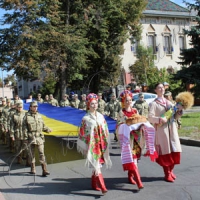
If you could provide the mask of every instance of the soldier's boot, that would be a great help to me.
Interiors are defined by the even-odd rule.
[[[47,167],[46,163],[42,163],[44,164],[41,164],[43,172],[42,171],[42,176],[50,175],[50,173],[51,172],[47,171]]]
[[[31,163],[31,169],[30,174],[36,174],[36,172],[35,163]]]

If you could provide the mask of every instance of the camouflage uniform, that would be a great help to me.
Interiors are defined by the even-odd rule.
[[[0,137],[4,145],[5,143],[6,145],[7,140],[6,142],[6,131],[7,131],[5,123],[5,117],[3,113],[3,107],[0,107]]]
[[[30,111],[28,111],[24,118],[23,123],[23,131],[24,135],[23,136],[25,141],[23,142],[28,143],[29,143],[30,146],[29,155],[31,166],[31,173],[34,174],[36,173],[35,166],[35,150],[36,146],[38,148],[39,156],[39,160],[41,164],[43,171],[43,176],[50,174],[47,170],[46,168],[46,164],[44,152],[44,144],[45,140],[44,135],[42,132],[46,132],[48,133],[52,131],[47,127],[45,125],[41,115],[38,113],[36,108],[37,106],[37,102],[31,102],[30,107]]]
[[[133,106],[135,108],[136,108],[139,114],[144,116],[147,117],[148,117],[148,107],[149,107],[147,102],[144,100],[137,100]]]
[[[97,111],[104,115],[105,113],[106,102],[102,99],[99,99],[98,102],[98,107]]]
[[[86,100],[81,100],[78,106],[79,109],[83,110],[87,110],[87,104]]]
[[[68,99],[64,100],[64,99],[60,101],[60,107],[63,107],[70,106],[70,103]]]
[[[57,100],[55,99],[50,99],[49,101],[49,105],[50,104],[53,106],[57,106],[58,108],[59,105]]]
[[[16,108],[13,106],[15,106],[14,102],[15,101],[11,102],[11,107],[8,111],[8,115],[6,120],[5,121],[5,125],[8,131],[8,134],[7,132],[9,139],[9,144],[10,152],[14,152],[14,145],[15,147],[14,143],[15,143],[10,136],[10,129],[11,129],[10,125],[10,121],[12,117],[15,113],[16,112]]]
[[[79,95],[75,94],[73,96],[72,94],[72,99],[70,103],[71,107],[75,108],[79,108],[80,99],[79,101],[78,96]]]
[[[18,157],[17,163],[21,163],[22,152],[19,152],[27,147],[23,146],[24,142],[23,131],[22,132],[23,119],[26,113],[24,110],[17,110],[12,116],[11,120],[10,121],[10,136],[15,142],[15,148],[17,153],[19,154]],[[22,104],[20,103],[18,103],[17,108],[22,108]],[[27,154],[27,150],[25,151],[26,153],[24,154]]]
[[[45,101],[41,98],[37,98],[36,101],[39,103],[43,103]]]
[[[119,112],[121,110],[121,106],[120,102],[116,99],[115,100],[111,99],[109,103],[106,105],[105,109],[105,113],[110,117],[116,120]]]

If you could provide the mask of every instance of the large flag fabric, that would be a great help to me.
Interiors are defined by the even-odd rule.
[[[42,104],[38,104],[38,111],[42,116],[46,126],[47,126],[52,129],[52,132],[48,134],[50,135],[61,136],[61,137],[70,136],[77,136],[78,134],[79,128],[81,124],[81,121],[86,112],[87,111],[85,111],[70,107],[56,107],[49,104],[44,103]],[[105,118],[108,124],[109,132],[114,134],[116,125],[116,121],[111,118],[107,116],[105,116]],[[30,103],[24,103],[24,110],[29,110]]]

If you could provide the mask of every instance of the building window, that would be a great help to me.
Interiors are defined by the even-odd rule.
[[[172,54],[173,49],[172,46],[171,39],[171,35],[169,34],[165,35],[164,36],[164,52],[167,54]]]
[[[185,49],[185,40],[184,36],[179,36],[179,48],[181,53],[182,49]]]
[[[131,51],[135,54],[137,54],[137,50],[139,42],[133,39],[131,41]]]
[[[33,86],[33,91],[36,92],[36,85]]]
[[[151,36],[149,33],[148,38],[148,47],[151,48],[152,48],[153,54],[156,54],[156,35],[155,34],[151,34]]]

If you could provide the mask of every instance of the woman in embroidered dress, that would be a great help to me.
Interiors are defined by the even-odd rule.
[[[158,97],[149,105],[149,112],[148,119],[154,126],[156,131],[155,138],[155,147],[158,154],[159,155],[156,161],[159,165],[163,167],[164,172],[165,176],[164,179],[169,182],[173,182],[176,178],[175,174],[173,172],[174,165],[179,164],[180,164],[180,159],[181,147],[177,129],[176,124],[176,120],[181,117],[183,107],[179,103],[176,112],[172,118],[168,120],[164,115],[169,109],[173,108],[173,104],[171,102],[164,98],[165,89],[163,84],[162,83],[158,83],[155,87],[155,93],[156,91]]]
[[[79,135],[77,143],[77,148],[78,152],[81,152],[85,157],[86,155],[86,160],[87,164],[88,164],[94,168],[92,175],[92,188],[96,190],[101,190],[104,195],[107,191],[101,171],[102,164],[106,163],[106,166],[110,168],[112,164],[110,159],[109,152],[109,132],[108,128],[107,123],[104,117],[101,113],[97,112],[98,104],[98,97],[96,94],[92,93],[87,96],[87,103],[88,111],[84,117],[83,117],[79,133]]]
[[[131,133],[128,129],[127,138],[125,135],[126,133],[119,134],[118,130],[121,124],[124,124],[128,118],[132,116],[134,114],[138,114],[138,112],[136,108],[132,108],[132,94],[130,91],[126,90],[120,94],[120,96],[122,104],[122,110],[119,112],[117,122],[117,133],[119,138],[121,149],[121,155],[123,167],[124,171],[128,171],[128,179],[131,184],[135,184],[137,183],[138,188],[141,189],[143,188],[143,184],[142,184],[138,168],[137,166],[137,162],[141,155],[141,148],[139,144],[141,127],[136,131],[131,131]],[[125,160],[127,156],[128,154],[128,160]],[[134,180],[135,178],[136,182]]]

